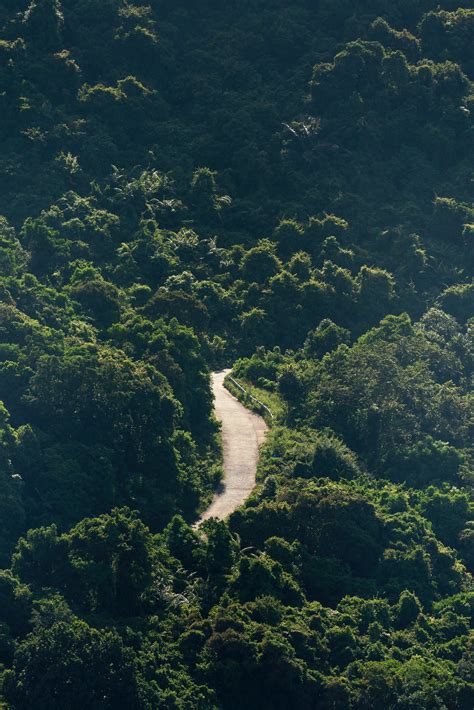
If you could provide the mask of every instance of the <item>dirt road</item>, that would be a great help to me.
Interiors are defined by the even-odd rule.
[[[212,374],[212,383],[215,400],[215,411],[217,419],[221,422],[224,460],[224,478],[211,505],[203,515],[198,524],[211,517],[224,519],[245,501],[255,486],[256,478],[256,471],[260,446],[263,442],[268,428],[264,420],[257,415],[249,411],[225,389],[223,382],[230,369]]]

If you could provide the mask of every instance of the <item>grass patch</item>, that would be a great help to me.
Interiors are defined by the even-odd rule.
[[[280,397],[275,393],[258,387],[247,381],[235,378],[232,374],[226,377],[224,383],[225,387],[247,408],[263,417],[269,426],[274,426],[285,421],[286,415],[286,408]],[[245,393],[238,387],[234,384],[233,379],[245,390]],[[270,410],[271,414],[267,411]]]

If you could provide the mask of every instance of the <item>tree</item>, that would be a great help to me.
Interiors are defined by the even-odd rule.
[[[162,457],[164,476],[172,472],[173,462],[169,460],[169,445],[161,444],[160,437],[165,437],[169,443],[178,409],[166,379],[153,367],[141,361],[135,362],[116,349],[88,344],[69,350],[61,356],[43,356],[31,383],[28,399],[32,413],[40,428],[47,421],[49,430],[59,437],[70,436],[84,444],[103,445],[114,450],[114,463],[122,481],[138,471],[156,476],[157,461]]]
[[[261,308],[254,307],[248,311],[242,313],[239,318],[243,343],[247,345],[252,350],[256,343],[260,344],[266,341],[269,336],[268,332],[269,328],[268,317],[266,311]]]
[[[469,520],[472,513],[469,497],[466,493],[459,491],[454,488],[454,490],[443,492],[431,486],[423,497],[420,508],[423,514],[432,524],[437,537],[446,544],[452,547],[458,547],[459,543],[459,537]]]
[[[360,306],[365,317],[372,323],[376,321],[385,314],[386,314],[395,295],[395,280],[393,276],[385,270],[364,266],[360,271],[358,277]]]
[[[205,565],[207,570],[210,575],[219,575],[229,573],[233,565],[236,561],[239,548],[239,543],[237,537],[233,535],[225,521],[220,521],[215,518],[205,522],[203,526],[203,532],[205,533],[207,540],[205,555]]]
[[[148,301],[144,308],[144,312],[148,317],[157,318],[176,319],[181,323],[190,327],[199,332],[205,331],[209,324],[209,312],[202,302],[194,295],[188,294],[181,290],[170,290],[162,288],[158,290]]]
[[[405,591],[401,593],[396,609],[396,622],[399,628],[405,628],[414,624],[422,610],[421,604],[416,596],[411,592]]]
[[[37,529],[29,530],[26,535],[18,541],[16,549],[12,557],[12,570],[22,581],[35,587],[51,587],[62,588],[67,578],[67,561],[66,557],[67,551],[65,541],[59,536],[55,525]]]
[[[267,596],[276,598],[287,604],[294,605],[299,605],[303,599],[302,593],[294,579],[284,571],[282,565],[266,555],[260,555],[251,559],[244,557],[240,559],[233,577],[231,588],[236,593],[241,601],[251,601],[261,596]]]
[[[391,456],[390,464],[387,473],[393,480],[409,482],[413,486],[423,488],[433,482],[451,481],[456,482],[459,477],[459,472],[463,462],[462,454],[454,447],[449,445],[445,442],[435,440],[430,436],[424,438],[407,448],[401,448]]]
[[[305,388],[305,383],[299,372],[294,366],[288,365],[280,371],[278,378],[278,389],[284,399],[288,404],[290,408],[290,413],[295,413],[304,400]]]
[[[246,252],[242,260],[241,269],[244,276],[248,281],[253,282],[261,283],[266,280],[277,274],[281,267],[279,260],[275,255],[271,243],[263,240],[258,246],[251,249]]]
[[[340,478],[355,478],[361,474],[361,470],[356,457],[352,451],[340,440],[336,437],[323,434],[318,436],[314,449],[311,466],[313,475],[327,476],[336,480]]]
[[[329,319],[323,319],[315,330],[308,333],[304,346],[306,356],[321,358],[325,353],[333,351],[343,344],[350,345],[350,331],[334,323]]]
[[[32,0],[23,17],[23,21],[28,38],[37,45],[48,50],[53,50],[59,48],[64,20],[61,4],[61,0]]]
[[[217,173],[207,168],[200,168],[194,172],[191,183],[190,200],[193,207],[199,220],[206,224],[213,221],[217,214],[219,214],[223,208],[227,207],[231,204],[231,200],[229,196],[218,195],[216,181]]]
[[[10,571],[0,570],[0,599],[1,619],[2,623],[7,624],[13,636],[22,636],[29,630],[32,607],[32,595],[30,589],[25,585],[19,582]]]
[[[30,263],[30,267],[33,273],[41,276],[54,270],[57,259],[57,250],[56,241],[57,233],[43,221],[39,219],[34,220],[29,217],[25,222],[22,229],[22,238],[31,255]]]
[[[140,686],[132,651],[125,648],[117,632],[92,629],[84,622],[76,620],[72,623],[59,622],[48,628],[41,628],[26,638],[18,647],[15,653],[13,669],[6,674],[4,691],[9,703],[19,710],[26,710],[34,707],[40,710],[62,710],[67,707],[71,710],[81,710],[86,707],[102,709],[119,708],[142,709]]]
[[[72,287],[70,292],[73,299],[79,302],[82,307],[87,314],[92,316],[96,324],[100,327],[105,328],[120,319],[120,293],[116,286],[100,278],[94,280],[79,282]]]
[[[196,569],[200,562],[204,553],[204,547],[199,536],[184,520],[181,516],[175,515],[163,532],[164,539],[171,555],[177,559],[186,569],[191,571]]]
[[[312,261],[310,255],[305,252],[299,251],[293,255],[288,264],[288,269],[290,273],[295,275],[300,281],[307,281],[311,278],[312,272]]]
[[[442,309],[456,318],[459,322],[463,323],[473,316],[474,308],[474,283],[470,284],[457,284],[446,289],[441,295],[439,299],[439,304]]]
[[[303,245],[304,228],[294,220],[282,220],[274,231],[273,236],[278,245],[278,249],[283,258],[287,258],[296,252],[300,251]]]
[[[68,550],[68,559],[73,575],[77,580],[77,588],[71,589],[71,593],[77,603],[81,604],[84,608],[117,616],[135,616],[143,610],[145,602],[144,596],[151,582],[152,568],[151,541],[149,532],[139,518],[127,508],[115,509],[109,514],[93,519],[84,519],[65,536]]]

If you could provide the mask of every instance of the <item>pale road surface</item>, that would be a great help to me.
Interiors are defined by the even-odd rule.
[[[215,400],[215,414],[221,425],[224,465],[224,478],[217,491],[212,503],[199,520],[198,525],[209,518],[214,517],[224,519],[244,502],[255,487],[256,481],[256,472],[259,454],[259,449],[265,438],[268,428],[263,418],[249,411],[233,396],[224,387],[224,379],[231,370],[225,370],[212,374],[212,387]]]

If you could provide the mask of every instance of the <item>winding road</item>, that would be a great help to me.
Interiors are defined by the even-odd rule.
[[[259,449],[265,438],[268,428],[263,418],[247,410],[224,386],[224,379],[231,370],[224,370],[212,374],[212,387],[215,400],[215,414],[221,425],[224,465],[224,478],[217,491],[213,501],[210,506],[201,517],[196,526],[212,517],[224,519],[244,502],[252,491],[256,483],[256,472],[259,454]]]

